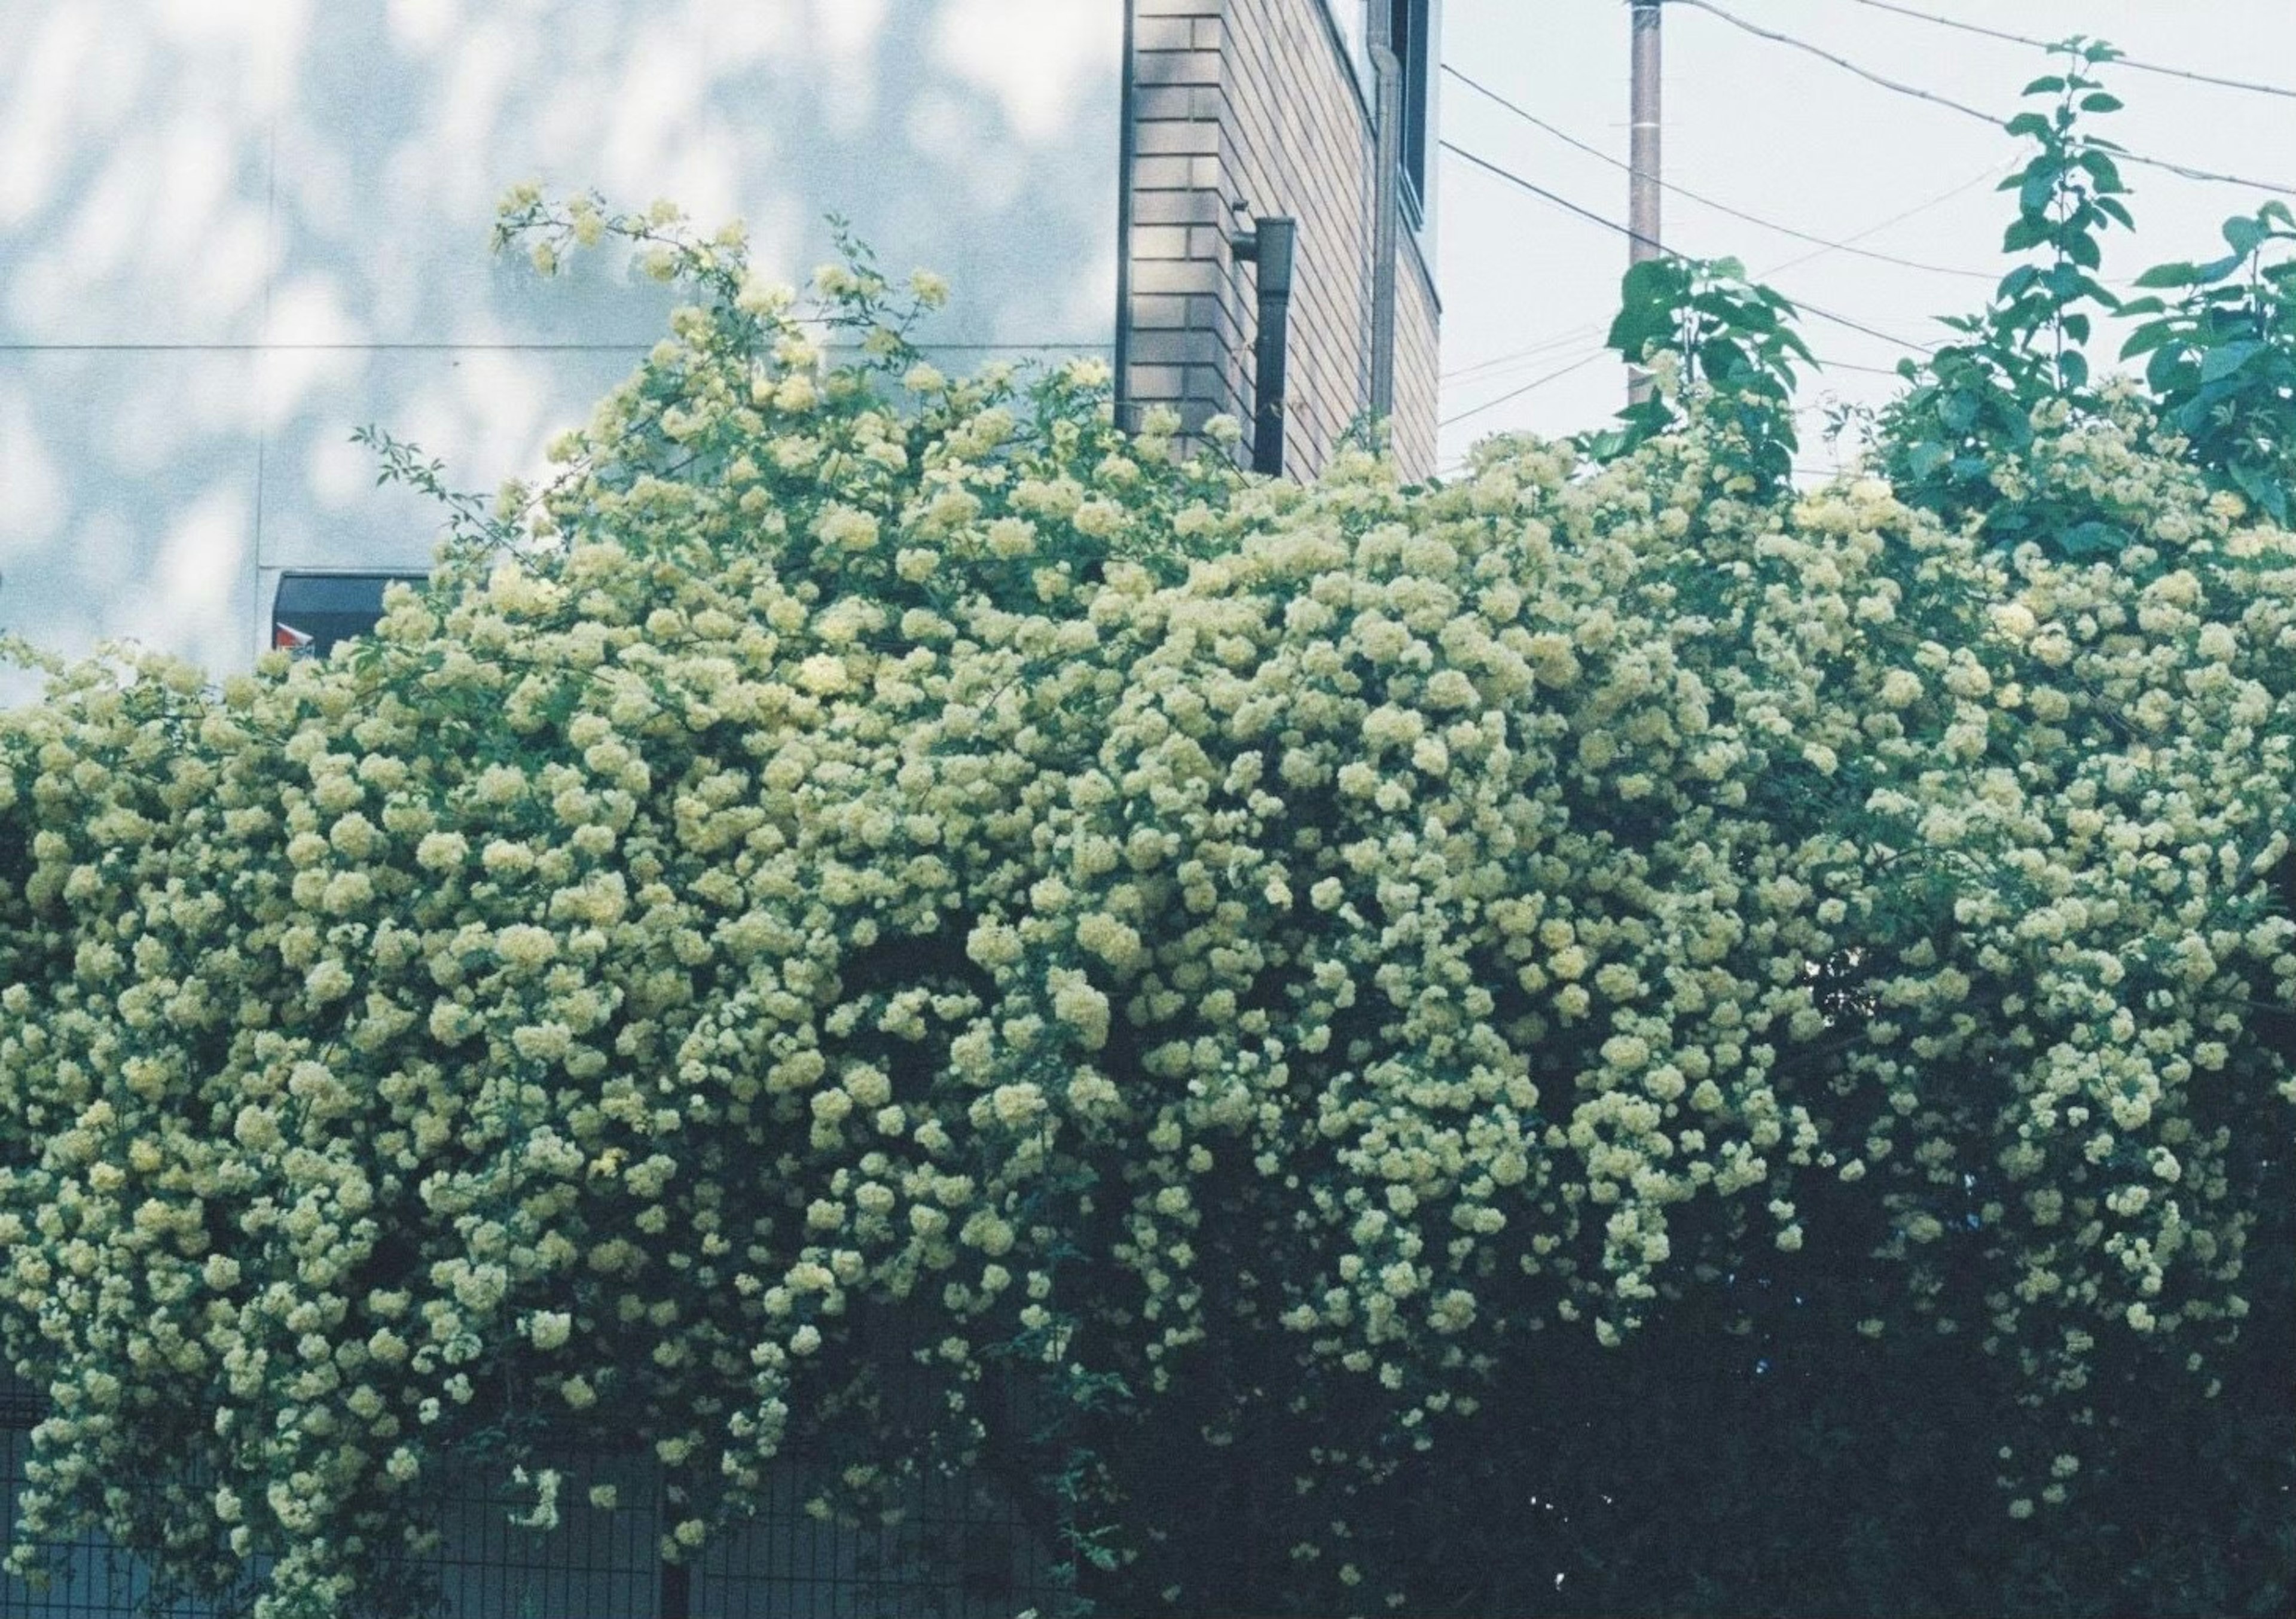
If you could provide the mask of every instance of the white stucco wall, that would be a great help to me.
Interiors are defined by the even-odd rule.
[[[669,196],[705,225],[745,217],[761,259],[798,277],[828,252],[824,211],[844,212],[889,269],[939,268],[957,291],[929,337],[957,367],[995,352],[1107,353],[1114,341],[1121,0],[0,0],[0,627],[68,653],[125,634],[231,669],[252,653],[260,579],[279,566],[422,566],[437,525],[422,500],[373,486],[373,463],[347,435],[373,422],[445,458],[452,484],[481,491],[535,467],[546,438],[574,422],[660,333],[666,295],[593,260],[550,283],[486,250],[495,202],[510,184],[537,177],[556,193],[596,185],[623,207]],[[29,683],[0,673],[0,701],[25,695]]]

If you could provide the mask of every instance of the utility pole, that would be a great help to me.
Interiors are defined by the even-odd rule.
[[[1630,266],[1660,257],[1661,0],[1632,0],[1629,254]],[[1650,376],[1638,367],[1629,367],[1629,403],[1641,404],[1650,397]]]

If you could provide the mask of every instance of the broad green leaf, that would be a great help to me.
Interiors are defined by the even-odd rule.
[[[2132,284],[2140,288],[2177,288],[2198,284],[2202,279],[2199,268],[2191,262],[2177,261],[2154,266],[2137,276]]]
[[[2109,93],[2099,90],[2094,92],[2083,97],[2079,103],[2081,110],[2088,112],[2107,113],[2121,110],[2124,103]]]
[[[2037,78],[2029,83],[2020,94],[2025,96],[2058,93],[2066,89],[2066,81],[2062,76],[2051,75]]]
[[[2225,220],[2222,228],[2223,236],[2234,253],[2243,259],[2253,254],[2269,234],[2268,227],[2257,218],[2237,216]]]
[[[2110,156],[2093,149],[2083,152],[2076,161],[2094,177],[2099,193],[2117,193],[2126,190],[2118,168]]]
[[[2256,340],[2241,340],[2208,349],[2202,357],[2200,374],[2202,383],[2212,382],[2231,375],[2241,369],[2253,357],[2266,349],[2266,343]]]
[[[2039,245],[2047,239],[2048,223],[2046,219],[2027,215],[2010,225],[2005,234],[2002,251],[2008,253],[2021,252]]]
[[[2246,260],[2247,254],[2242,253],[2214,260],[2198,267],[2197,279],[2202,284],[2211,284],[2224,280],[2238,272]]]
[[[1734,383],[1751,369],[1751,364],[1742,349],[1734,341],[1718,336],[1701,344],[1696,352],[1698,369],[1710,381],[1724,386]]]
[[[2174,392],[2194,370],[2184,355],[2184,345],[2161,346],[2153,352],[2146,368],[2146,382],[2156,394],[2166,396]]]
[[[2101,195],[2095,200],[2096,207],[2126,228],[2134,228],[2135,222],[2129,210],[2115,197]]]
[[[2156,350],[2177,338],[2178,334],[2177,324],[2166,319],[2149,323],[2136,329],[2123,345],[2119,357],[2125,360]],[[2157,305],[2158,300],[2144,300]]]

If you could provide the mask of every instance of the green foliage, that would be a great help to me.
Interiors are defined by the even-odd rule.
[[[2121,350],[2122,359],[2145,358],[2145,379],[2158,402],[2164,424],[2187,440],[2193,458],[2222,486],[2238,491],[2284,525],[2291,521],[2291,490],[2296,487],[2296,262],[2275,247],[2296,238],[2296,219],[2285,203],[2274,200],[2251,217],[2234,217],[2224,224],[2228,255],[2204,264],[2174,263],[2157,267],[2138,279],[2137,286],[2178,292],[2173,305],[2153,296],[2124,304],[2123,315],[2152,316],[2133,332]]]
[[[1727,462],[1748,479],[1747,492],[1768,497],[1788,485],[1799,441],[1793,415],[1794,358],[1816,364],[1792,323],[1793,306],[1772,288],[1749,282],[1737,259],[1698,260],[1669,255],[1638,263],[1622,279],[1622,306],[1605,341],[1632,363],[1657,363],[1663,373],[1643,399],[1618,414],[1621,426],[1581,437],[1578,446],[1597,461],[1613,460],[1685,423],[1684,389],[1708,394],[1719,405],[1708,418],[1726,433]]]
[[[2051,489],[2005,500],[1996,473],[2031,448],[2037,412],[2053,407],[2070,417],[2095,413],[2098,401],[2081,346],[2092,337],[2094,314],[2119,310],[2120,300],[2097,279],[2107,231],[2133,226],[2116,158],[2124,149],[2086,131],[2083,119],[2118,111],[2122,104],[2086,71],[2116,59],[2112,46],[2075,37],[2060,46],[2067,65],[2027,85],[2024,95],[2049,102],[2049,110],[2021,111],[2005,127],[2036,148],[2024,168],[2001,184],[2017,195],[2018,213],[2003,237],[2004,251],[2026,258],[2003,277],[1983,311],[1943,321],[1960,336],[1923,359],[1900,362],[1910,386],[1882,415],[1880,465],[1905,497],[1953,522],[1979,521],[1989,538],[2005,546],[2032,539],[2071,555],[2094,555],[2117,549],[2126,533],[2112,516],[2079,498],[2051,498]]]

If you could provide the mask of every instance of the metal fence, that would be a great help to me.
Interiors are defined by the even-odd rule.
[[[472,1463],[448,1472],[439,1490],[440,1546],[411,1565],[435,1590],[435,1619],[1002,1619],[1055,1607],[1048,1549],[1001,1495],[974,1478],[926,1479],[906,1492],[898,1523],[857,1530],[814,1517],[805,1507],[827,1480],[827,1469],[792,1462],[775,1470],[761,1515],[717,1537],[688,1568],[670,1573],[658,1562],[660,1482],[642,1459],[593,1459],[561,1498],[559,1526],[541,1533],[512,1524],[513,1515],[532,1505],[532,1491],[517,1492],[499,1470]],[[43,1591],[0,1574],[0,1619],[223,1619],[244,1606],[177,1598],[155,1605],[152,1570],[98,1536],[51,1547],[61,1555],[58,1577]],[[12,1526],[34,1413],[0,1393],[0,1493]],[[608,1511],[588,1504],[589,1483],[615,1483],[619,1505]]]

